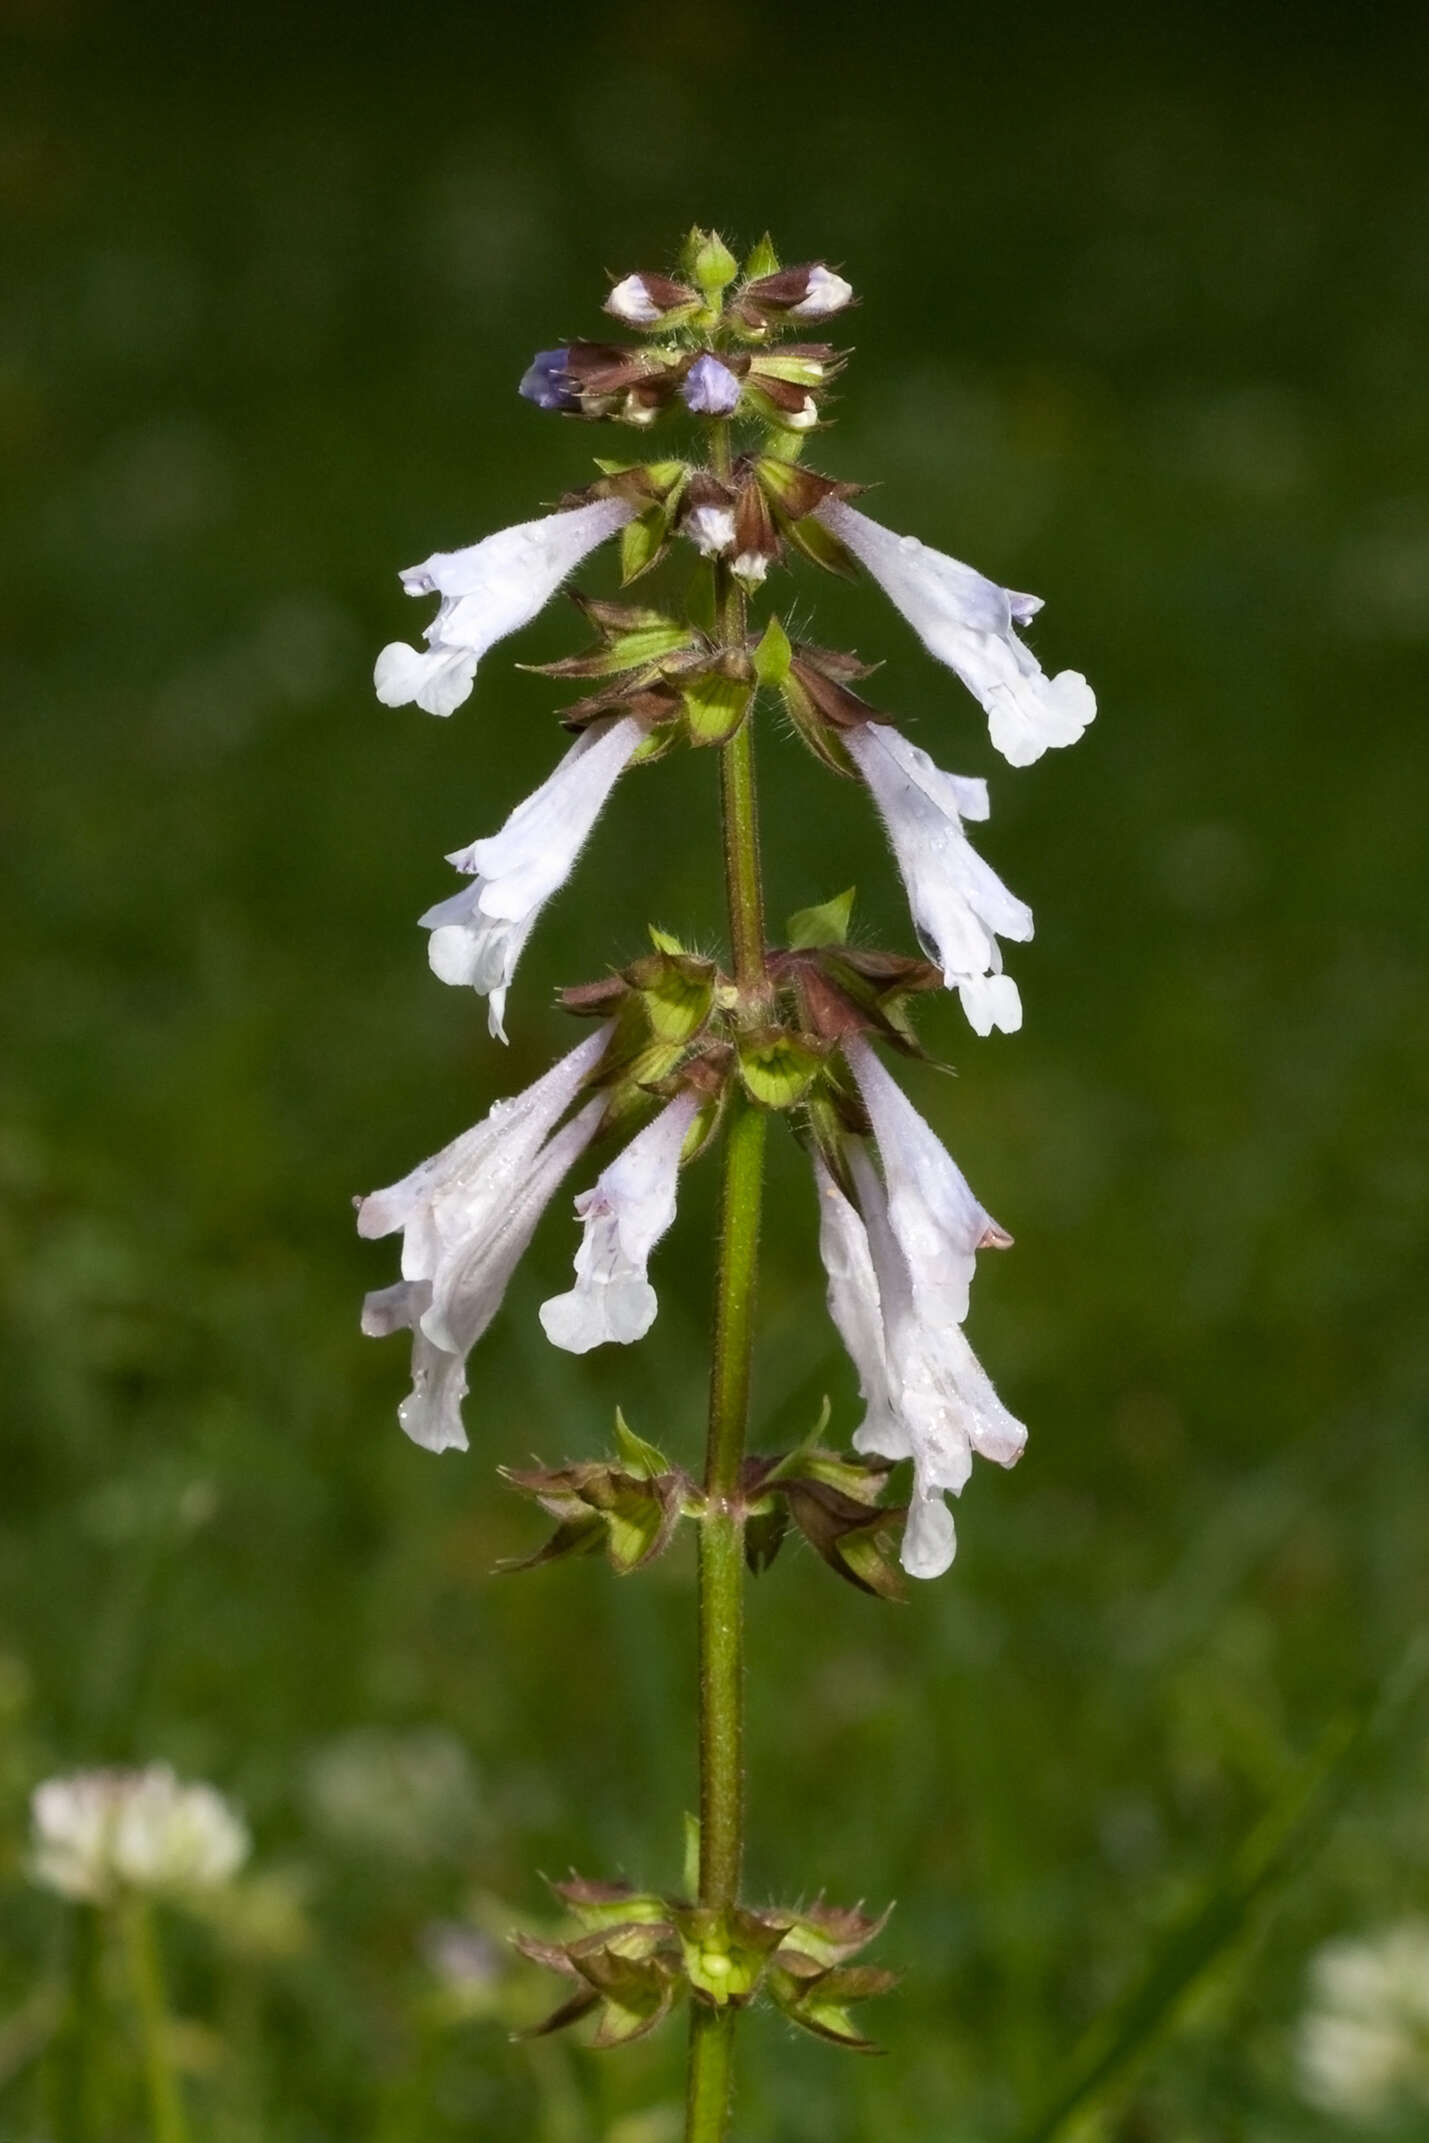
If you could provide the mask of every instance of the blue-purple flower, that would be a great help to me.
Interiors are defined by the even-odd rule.
[[[579,396],[568,368],[570,351],[567,347],[537,353],[521,378],[518,390],[520,395],[542,410],[566,412],[577,411],[580,406]]]
[[[691,365],[680,388],[681,396],[691,413],[725,418],[733,413],[740,399],[740,383],[733,372],[711,353],[703,352]]]

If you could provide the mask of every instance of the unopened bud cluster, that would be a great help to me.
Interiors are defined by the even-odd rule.
[[[821,262],[780,269],[767,238],[740,270],[718,235],[695,232],[687,244],[678,279],[643,271],[619,279],[604,305],[611,318],[651,338],[641,346],[581,341],[538,353],[519,384],[521,394],[544,410],[647,427],[677,399],[691,415],[721,419],[750,413],[779,428],[804,431],[819,421],[819,395],[840,366],[834,350],[820,343],[773,344],[792,330],[833,317],[853,300],[851,285]]]

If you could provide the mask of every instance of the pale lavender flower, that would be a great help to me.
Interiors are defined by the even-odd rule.
[[[44,1781],[33,1793],[30,1873],[35,1881],[69,1898],[106,1905],[126,1889],[155,1894],[181,1894],[220,1888],[236,1874],[251,1849],[247,1829],[225,1798],[208,1783],[181,1783],[167,1765],[155,1764],[140,1771],[108,1770],[81,1772]]]
[[[495,1104],[485,1119],[395,1184],[358,1201],[358,1231],[369,1239],[402,1230],[402,1281],[366,1296],[361,1328],[372,1337],[407,1328],[413,1332],[413,1390],[399,1409],[399,1423],[412,1440],[433,1451],[468,1448],[460,1413],[467,1354],[497,1313],[512,1273],[562,1176],[590,1143],[604,1113],[605,1099],[598,1095],[557,1132],[554,1128],[604,1054],[612,1029],[607,1023],[523,1093]]]
[[[433,972],[448,984],[469,986],[489,998],[489,1030],[505,1042],[505,999],[521,953],[544,904],[563,885],[614,786],[641,741],[643,730],[635,717],[624,717],[592,724],[572,746],[546,781],[514,809],[499,832],[450,854],[447,861],[471,878],[471,884],[425,911],[419,923],[431,932],[427,953]]]
[[[854,1439],[855,1447],[893,1456],[909,1456],[905,1434],[897,1418],[884,1336],[881,1298],[864,1222],[815,1149],[813,1166],[820,1205],[819,1251],[827,1278],[826,1300],[831,1318],[858,1373],[860,1395],[868,1411]]]
[[[1032,910],[1012,895],[966,839],[961,819],[985,820],[989,810],[986,782],[947,773],[890,725],[868,722],[842,732],[842,742],[867,782],[884,821],[902,874],[918,936],[943,972],[944,986],[956,990],[973,1030],[985,1037],[995,1026],[1010,1034],[1021,1026],[1022,1009],[1015,981],[1003,973],[997,934],[1017,942],[1033,935]]]
[[[866,1040],[854,1036],[844,1043],[844,1052],[867,1109],[884,1168],[892,1230],[921,1292],[946,1322],[960,1325],[968,1314],[970,1286],[978,1249],[1008,1247],[1012,1239],[982,1206],[936,1134],[914,1108]]]
[[[679,391],[688,409],[695,414],[723,417],[731,415],[738,405],[741,390],[738,378],[710,352],[704,352],[692,363]]]
[[[820,1247],[829,1279],[829,1310],[857,1368],[868,1412],[852,1440],[857,1451],[893,1460],[913,1460],[914,1485],[901,1553],[904,1568],[919,1579],[941,1575],[953,1560],[956,1544],[955,1524],[943,1498],[965,1487],[975,1453],[1005,1466],[1015,1463],[1025,1443],[1025,1430],[1004,1407],[960,1329],[943,1311],[941,1277],[931,1264],[915,1274],[894,1232],[887,1190],[862,1142],[849,1142],[849,1161],[862,1212],[857,1211],[821,1164],[815,1166],[821,1201]]]
[[[608,1341],[626,1345],[643,1337],[657,1316],[657,1297],[646,1276],[649,1257],[674,1220],[679,1164],[684,1141],[699,1107],[698,1096],[689,1088],[676,1095],[603,1172],[592,1189],[576,1197],[575,1210],[585,1229],[575,1259],[576,1286],[570,1292],[544,1302],[539,1314],[551,1344],[578,1355]]]
[[[1049,679],[1013,627],[1030,621],[1042,605],[1039,598],[1003,589],[972,568],[908,536],[900,536],[834,496],[816,508],[817,515],[869,571],[935,657],[954,670],[987,712],[991,742],[1013,766],[1030,765],[1048,748],[1075,743],[1096,714],[1096,699],[1082,674],[1066,670]]]
[[[390,707],[413,701],[433,715],[447,716],[469,696],[479,659],[490,647],[534,618],[568,575],[588,553],[633,518],[636,509],[621,499],[602,499],[498,531],[474,545],[452,553],[437,553],[399,576],[408,595],[439,595],[439,614],[425,631],[426,651],[395,641],[381,650],[373,673],[377,698]]]

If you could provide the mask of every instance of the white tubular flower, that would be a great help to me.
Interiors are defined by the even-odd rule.
[[[960,1326],[966,1319],[976,1252],[980,1249],[1009,1247],[1012,1239],[980,1204],[944,1146],[863,1038],[851,1037],[843,1050],[865,1102],[884,1167],[891,1227],[921,1296],[939,1319]]]
[[[251,1850],[247,1829],[227,1801],[211,1785],[181,1783],[167,1765],[152,1765],[141,1771],[84,1772],[45,1781],[32,1794],[32,1879],[70,1899],[109,1904],[125,1889],[173,1895],[220,1888],[236,1874]]]
[[[1026,1431],[1001,1402],[960,1328],[943,1314],[937,1272],[927,1275],[911,1265],[895,1233],[888,1194],[866,1150],[853,1144],[849,1159],[861,1204],[864,1245],[880,1308],[888,1407],[882,1416],[871,1411],[854,1439],[855,1449],[893,1459],[913,1458],[914,1488],[900,1558],[910,1575],[924,1579],[941,1575],[954,1559],[957,1533],[944,1495],[960,1494],[970,1475],[973,1453],[1008,1467],[1016,1462],[1025,1444]]]
[[[412,1440],[433,1451],[468,1448],[459,1408],[465,1389],[464,1358],[497,1313],[512,1273],[561,1178],[593,1137],[605,1107],[597,1095],[561,1130],[549,1135],[606,1049],[612,1029],[607,1023],[522,1094],[494,1105],[486,1118],[396,1184],[358,1201],[358,1231],[369,1239],[402,1230],[402,1283],[367,1295],[362,1329],[375,1337],[406,1327],[413,1331],[413,1390],[399,1409],[399,1423]]]
[[[1096,699],[1082,674],[1066,670],[1049,679],[1013,627],[1030,621],[1042,605],[1039,598],[1003,589],[967,565],[929,547],[911,535],[900,536],[833,496],[816,508],[817,516],[864,565],[935,657],[953,669],[986,710],[993,746],[1014,766],[1030,765],[1048,748],[1075,743],[1096,714]]]
[[[504,1015],[507,992],[522,951],[544,903],[563,885],[615,784],[642,739],[641,724],[631,716],[591,725],[578,739],[545,782],[516,807],[498,833],[451,854],[447,860],[473,880],[470,885],[427,910],[419,922],[431,932],[427,952],[433,972],[446,983],[469,986],[489,998],[490,1032],[506,1042]]]
[[[819,1250],[828,1281],[826,1298],[830,1316],[858,1373],[860,1394],[868,1410],[853,1440],[856,1449],[897,1459],[912,1456],[905,1429],[897,1414],[885,1344],[881,1296],[863,1221],[816,1151],[813,1169],[820,1202]]]
[[[1032,910],[1013,896],[965,838],[962,818],[985,819],[988,814],[987,783],[947,773],[891,726],[870,722],[843,731],[841,740],[868,784],[885,824],[902,875],[919,939],[943,971],[944,986],[957,990],[967,1019],[978,1034],[986,1036],[994,1026],[1011,1033],[1021,1026],[1022,1010],[1016,983],[1003,972],[997,935],[1019,942],[1032,938]]]
[[[585,1231],[575,1258],[576,1285],[569,1293],[546,1300],[539,1311],[543,1328],[551,1344],[578,1355],[608,1341],[626,1345],[644,1336],[657,1316],[657,1296],[646,1275],[649,1256],[675,1217],[678,1170],[683,1143],[699,1107],[698,1096],[689,1088],[675,1097],[629,1144],[574,1205]]]
[[[495,644],[534,618],[562,583],[588,553],[633,518],[635,509],[620,499],[603,499],[499,531],[473,545],[452,553],[437,553],[399,576],[409,596],[436,595],[442,598],[436,619],[425,629],[426,651],[395,641],[384,648],[377,658],[373,683],[379,700],[392,707],[412,701],[431,714],[448,717],[469,695],[479,659]]]

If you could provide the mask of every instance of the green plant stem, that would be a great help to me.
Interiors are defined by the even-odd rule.
[[[106,2129],[103,2094],[104,2024],[101,1979],[103,1924],[100,1911],[90,1903],[76,1903],[70,1912],[67,2011],[55,2048],[58,2087],[55,2096],[55,2126],[62,2143],[99,2143]]]
[[[765,1114],[736,1091],[731,1100],[725,1147],[703,1518],[699,1531],[700,1809],[699,1904],[718,1921],[737,1905],[743,1849],[743,1625],[744,1521],[737,1494],[746,1438],[765,1142]],[[722,794],[726,883],[735,968],[743,1019],[756,1024],[767,992],[751,727],[748,721],[722,750]],[[692,2000],[686,2143],[722,2143],[728,2128],[735,2011]],[[743,595],[724,566],[716,566],[716,613],[724,645],[742,645],[745,628]],[[717,426],[713,452],[716,469],[729,472],[728,430]]]
[[[177,2080],[170,2061],[167,2043],[168,2020],[156,1931],[151,1908],[145,1899],[133,1897],[125,1901],[120,1914],[131,1988],[139,2023],[142,2055],[153,2143],[188,2143],[188,2130]]]

